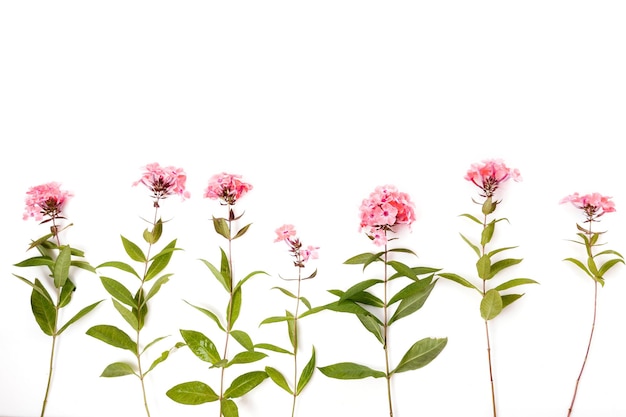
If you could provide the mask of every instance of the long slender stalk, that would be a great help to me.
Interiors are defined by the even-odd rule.
[[[232,316],[234,296],[233,289],[234,280],[233,279],[232,245],[232,223],[233,215],[231,206],[229,204],[228,209],[228,227],[229,231],[228,246],[228,260],[230,273],[229,276],[229,299],[224,348],[223,359],[227,359],[230,336],[232,328]],[[223,398],[225,382],[225,366],[221,366],[220,387],[220,404],[218,417],[222,416],[223,412]]]
[[[384,289],[383,312],[383,337],[384,343],[385,363],[388,401],[389,411],[389,416],[393,417],[393,407],[391,387],[391,377],[389,361],[389,345],[388,341],[389,337],[388,332],[388,305],[387,301],[388,297],[387,290],[388,292],[388,278],[387,271],[388,253],[387,246],[385,243],[384,258],[384,263],[385,267],[384,272]]]
[[[491,344],[488,319],[484,321],[485,328],[485,332],[487,348],[487,354],[489,374],[490,385],[491,393],[492,411],[493,417],[497,417],[497,413],[496,396],[494,379],[493,374],[493,367],[491,351]],[[483,279],[482,287],[482,291],[483,297],[487,291],[486,285],[486,281],[487,280]],[[487,215],[484,215],[483,230],[487,228]],[[486,245],[483,244],[481,250],[481,254],[483,257],[486,253]]]
[[[298,375],[298,359],[297,361],[299,344],[298,341],[298,319],[300,303],[301,287],[301,266],[298,269],[298,279],[297,290],[296,305],[294,317],[293,343],[294,347],[294,366],[293,379],[294,383],[293,396],[292,409],[291,416],[294,417],[295,415],[296,404],[298,393],[297,381]]]
[[[587,361],[589,354],[594,333],[595,326],[597,313],[598,282],[594,280],[594,295],[593,314],[593,318],[589,337],[586,351],[582,365],[578,376],[575,385],[574,391],[568,412],[567,416],[570,417],[572,414],[575,402],[580,381],[582,377]]]

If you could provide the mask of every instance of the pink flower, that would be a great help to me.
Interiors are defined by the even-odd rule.
[[[294,226],[286,224],[275,230],[277,235],[276,240],[275,238],[274,242],[278,242],[288,240],[292,237],[296,235],[296,231]]]
[[[31,187],[26,194],[26,207],[23,217],[24,221],[31,217],[38,221],[42,220],[43,216],[48,216],[52,219],[59,218],[65,203],[73,195],[67,191],[61,191],[59,182],[51,182],[49,183]]]
[[[398,191],[396,187],[391,185],[378,186],[370,195],[369,198],[363,200],[360,207],[360,230],[366,229],[369,236],[374,239],[374,243],[378,245],[384,245],[387,241],[384,231],[391,230],[395,226],[401,224],[411,225],[415,219],[414,206],[408,194]],[[383,234],[378,232],[383,230]]]
[[[483,160],[481,164],[473,163],[465,176],[465,179],[471,181],[484,191],[484,197],[491,197],[493,195],[500,184],[511,178],[517,181],[521,181],[521,175],[517,169],[511,169],[506,166],[502,160],[498,159]]]
[[[133,186],[142,183],[152,191],[153,197],[157,200],[166,198],[171,195],[179,195],[184,199],[190,196],[189,192],[185,190],[186,175],[182,168],[176,168],[171,166],[165,167],[161,167],[157,162],[144,166],[145,171],[141,179],[133,183]],[[157,201],[154,206],[158,207]]]
[[[300,256],[303,262],[307,262],[310,259],[318,259],[319,255],[318,253],[319,247],[315,247],[311,245],[310,245],[305,249],[300,249]]]
[[[222,204],[233,205],[253,188],[251,184],[243,182],[240,175],[228,174],[224,172],[223,173],[214,175],[210,180],[204,195],[205,198],[216,199],[221,200]]]
[[[571,202],[576,207],[583,210],[587,218],[586,222],[594,221],[603,214],[616,211],[614,202],[610,200],[613,197],[607,197],[597,193],[582,195],[581,197],[578,192],[565,197],[560,201],[561,204]]]

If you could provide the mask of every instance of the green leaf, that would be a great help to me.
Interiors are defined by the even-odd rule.
[[[161,219],[159,219],[154,225],[152,231],[145,229],[143,233],[144,240],[148,243],[152,245],[158,242],[162,234],[162,227],[163,223]]]
[[[88,263],[84,261],[71,261],[71,266],[79,268],[94,273],[96,272],[95,268]]]
[[[474,216],[470,214],[461,214],[460,217],[465,217],[471,220],[480,225],[482,225],[482,221],[481,221],[477,218]]]
[[[168,282],[169,282],[169,277],[170,277],[174,274],[167,274],[158,278],[153,284],[146,297],[145,302],[146,302],[157,294],[161,287],[163,285]]]
[[[283,348],[281,348],[275,345],[267,343],[260,343],[255,345],[256,350],[257,349],[263,349],[279,353],[290,354],[288,355],[293,355],[293,353]]]
[[[178,403],[188,405],[197,405],[209,402],[219,401],[219,397],[211,387],[204,383],[199,381],[192,381],[183,383],[177,385],[167,391],[166,394],[169,398]]]
[[[219,218],[213,217],[213,222],[215,231],[220,235],[227,239],[227,240],[231,240],[230,231],[227,221],[223,218]]]
[[[501,284],[494,288],[494,289],[498,291],[502,291],[517,286],[528,284],[538,284],[538,282],[534,280],[527,278],[517,278],[505,282]]]
[[[151,371],[158,365],[168,359],[170,352],[169,350],[165,350],[167,351],[162,352],[161,356],[154,360],[151,365],[149,369],[144,373],[144,377],[146,375]]]
[[[343,362],[323,367],[317,367],[325,376],[332,378],[345,380],[356,379],[361,379],[369,377],[379,378],[387,376],[384,372],[375,370],[363,365],[350,362]]]
[[[481,234],[481,244],[483,247],[488,244],[491,240],[493,236],[495,229],[495,221],[492,221],[486,225],[483,230]]]
[[[281,287],[274,287],[271,289],[276,289],[280,291],[284,294],[291,298],[297,299],[296,298],[298,297],[289,291]]]
[[[354,285],[345,291],[341,297],[340,296],[339,302],[343,302],[348,300],[352,300],[352,297],[363,292],[365,290],[375,285],[384,282],[379,279],[369,279],[360,282]]]
[[[353,294],[351,297],[351,301],[357,303],[381,308],[385,306],[381,299],[366,291],[361,291],[363,292]],[[343,296],[344,292],[340,290],[329,290],[330,293],[337,296],[341,298]]]
[[[175,251],[176,239],[175,239],[166,246],[166,247],[151,259],[151,262],[146,274],[144,281],[149,281],[155,277],[166,268],[170,261],[174,251]]]
[[[290,387],[286,379],[282,373],[278,370],[269,366],[264,369],[272,381],[281,388],[288,392],[288,393],[293,395],[293,392]]]
[[[251,225],[252,224],[248,224],[246,225],[240,229],[239,230],[235,236],[234,235],[233,240],[238,238],[244,235],[248,230]]]
[[[502,295],[502,307],[503,309],[511,304],[523,296],[523,294],[505,294],[507,295]]]
[[[64,284],[61,288],[61,292],[59,300],[59,304],[58,305],[60,309],[68,305],[71,300],[74,291],[75,291],[76,287],[71,279],[67,279]]]
[[[397,273],[391,278],[402,277],[406,277],[415,280],[419,279],[417,275],[413,269],[407,265],[401,262],[391,260],[386,263],[391,266]]]
[[[140,287],[134,297],[136,305],[139,307],[132,309],[133,313],[137,316],[138,320],[138,327],[140,331],[143,328],[148,311],[148,306],[145,302],[145,294],[143,288],[144,287]]]
[[[137,316],[129,309],[116,300],[112,298],[112,302],[115,308],[118,312],[131,327],[132,329],[137,330],[139,329],[139,325]]]
[[[221,402],[221,406],[222,416],[225,417],[239,417],[238,409],[236,403],[233,401],[229,399],[222,399]]]
[[[288,311],[286,311],[286,315],[290,320],[287,321],[288,334],[290,341],[291,344],[295,352],[297,349],[297,345],[296,328],[297,324],[293,315],[293,314]]]
[[[121,236],[123,246],[126,252],[131,259],[138,262],[144,263],[148,262],[146,256],[143,252],[139,247],[139,246],[127,239],[123,236]]]
[[[87,330],[86,334],[102,341],[112,346],[128,350],[136,354],[138,350],[135,342],[124,332],[115,326],[109,325],[96,325]]]
[[[66,329],[71,325],[76,322],[90,312],[99,304],[104,300],[100,300],[82,309],[77,313],[64,325],[60,329],[57,334],[60,335]]]
[[[409,315],[420,309],[422,307],[432,291],[435,285],[436,281],[430,282],[430,280],[423,280],[412,283],[399,292],[401,301],[397,309],[389,320],[388,325],[390,325],[396,321]]]
[[[233,338],[245,349],[249,351],[255,350],[254,349],[254,345],[252,341],[252,340],[248,334],[242,331],[238,330],[232,330],[230,333]]]
[[[494,289],[489,289],[485,294],[481,301],[480,308],[481,316],[485,321],[490,320],[496,317],[503,309],[503,305],[502,298],[498,291]]]
[[[482,255],[476,263],[476,267],[478,275],[481,279],[486,280],[491,278],[491,261],[488,255]]]
[[[62,246],[60,250],[59,254],[54,264],[53,272],[54,284],[56,288],[62,288],[69,276],[69,272],[71,263],[71,248],[68,246]]]
[[[478,257],[482,256],[481,255],[479,247],[474,244],[467,238],[462,234],[460,234],[460,235],[465,242],[472,248]]]
[[[139,279],[141,279],[138,274],[134,269],[134,268],[129,265],[128,264],[123,262],[112,261],[110,262],[106,262],[96,267],[96,269],[98,269],[106,267],[112,267],[118,269],[122,271],[127,272],[133,275]]]
[[[297,384],[296,395],[299,395],[309,382],[312,376],[315,369],[316,357],[315,350],[313,346],[311,357],[303,369]]]
[[[268,376],[267,372],[261,371],[254,371],[241,375],[234,379],[230,386],[224,393],[224,398],[238,398],[246,394],[263,382]]]
[[[267,275],[267,273],[263,271],[253,271],[247,275],[236,284],[234,288],[234,292],[242,288],[243,284],[253,277],[257,275],[262,274]]]
[[[574,264],[580,268],[582,270],[589,276],[593,278],[595,278],[583,263],[577,259],[573,258],[566,258],[565,261],[568,261]]]
[[[241,307],[242,299],[242,293],[241,289],[236,289],[232,295],[232,297],[229,301],[227,309],[227,323],[229,323],[229,328],[233,328],[235,323],[239,316]]]
[[[285,316],[273,316],[263,320],[260,324],[260,325],[272,323],[282,322],[290,320],[294,320],[293,316],[289,317]]]
[[[488,197],[485,201],[482,206],[482,212],[484,215],[488,215],[494,212],[496,208],[497,204],[496,202],[493,202],[492,197]]]
[[[31,293],[31,309],[37,323],[41,329],[46,335],[51,336],[55,334],[57,315],[55,306],[49,298],[41,294],[41,292],[34,289]],[[43,289],[43,285],[37,279],[35,285],[36,285]]]
[[[517,259],[507,258],[509,259],[504,259],[496,262],[491,265],[490,271],[489,278],[492,278],[504,269],[520,263],[523,259]]]
[[[180,332],[185,342],[196,356],[203,361],[213,364],[218,363],[221,359],[220,355],[214,343],[207,337],[203,334],[199,332],[191,330],[182,330],[181,328]]]
[[[146,345],[142,351],[142,354],[146,351],[153,345],[162,340],[170,336],[160,336],[162,337],[158,337]],[[181,347],[185,345],[184,343],[180,342],[178,343],[182,346]]]
[[[107,366],[104,370],[100,376],[103,377],[117,377],[129,375],[137,375],[137,374],[131,365],[123,362],[116,362]]]
[[[230,281],[225,278],[222,274],[214,265],[209,262],[205,260],[201,259],[201,260],[210,270],[215,278],[222,284],[226,291],[230,293]]]
[[[357,314],[356,316],[366,329],[373,334],[382,345],[385,344],[382,325],[380,324],[380,320],[376,318],[370,314]]]
[[[363,271],[371,264],[375,262],[382,262],[383,260],[381,257],[384,252],[380,252],[375,254],[373,253],[364,253],[350,258],[343,263],[346,264],[363,264]]]
[[[20,279],[20,280],[28,285],[33,289],[38,292],[42,295],[46,297],[52,302],[52,300],[49,294],[45,290],[42,286],[40,287],[35,285],[34,283],[27,279],[18,275],[14,274],[13,274],[16,278]]]
[[[137,307],[135,300],[130,291],[122,284],[114,279],[103,276],[101,276],[100,279],[106,291],[115,299],[131,307]]]
[[[597,274],[601,277],[603,277],[606,272],[618,263],[623,263],[625,262],[621,259],[613,259],[606,261],[600,268]]]
[[[327,304],[323,306],[319,307],[319,309],[326,309],[331,311],[348,313],[355,314],[368,315],[372,314],[366,309],[355,303],[351,301],[346,301],[344,302],[336,302]],[[301,317],[310,312],[317,312],[316,307],[304,313]],[[382,321],[378,320],[380,325],[382,325]]]
[[[409,349],[401,360],[398,366],[390,373],[398,373],[418,369],[427,365],[438,356],[445,347],[447,343],[447,338],[426,338],[417,342]]]
[[[20,267],[44,266],[52,269],[54,265],[54,261],[50,257],[44,256],[40,256],[36,257],[33,257],[20,262],[13,266]]]
[[[224,328],[216,314],[206,309],[192,304],[184,300],[185,302],[186,303],[197,310],[201,312],[213,320],[217,325],[220,330],[225,331],[225,328]]]
[[[265,353],[256,351],[244,351],[238,353],[227,363],[226,367],[236,364],[252,363],[263,359],[268,356]]]
[[[464,278],[456,274],[452,273],[440,273],[436,275],[449,280],[450,280],[468,288],[474,289],[475,290],[481,293],[480,289],[471,283],[471,282]]]

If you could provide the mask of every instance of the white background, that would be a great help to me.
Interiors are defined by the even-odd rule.
[[[294,271],[284,245],[273,243],[275,228],[293,222],[305,244],[321,246],[317,278],[304,286],[305,295],[316,305],[335,300],[326,289],[343,289],[378,272],[342,264],[349,256],[376,249],[358,230],[358,205],[377,185],[394,184],[415,200],[418,220],[398,243],[419,253],[415,262],[474,278],[474,254],[458,235],[476,236],[478,230],[458,214],[476,211],[477,188],[462,178],[472,162],[499,157],[523,175],[522,183],[507,182],[499,196],[503,200],[497,213],[511,221],[499,223],[494,244],[519,247],[509,253],[525,261],[506,272],[507,277],[531,277],[541,284],[524,288],[526,295],[492,322],[499,413],[504,417],[565,417],[585,348],[592,314],[593,283],[562,258],[584,255],[573,240],[581,213],[558,202],[567,194],[597,192],[612,196],[618,209],[600,222],[608,248],[626,252],[623,142],[626,87],[626,6],[620,1],[492,1],[382,2],[341,0],[306,2],[283,1],[227,2],[204,1],[0,2],[0,162],[4,180],[0,274],[0,416],[38,416],[45,386],[50,339],[42,334],[30,313],[29,288],[11,275],[18,272],[32,279],[34,272],[12,266],[26,257],[27,242],[46,233],[45,226],[21,220],[25,193],[30,186],[56,180],[75,195],[65,213],[74,225],[64,236],[70,244],[84,249],[91,264],[125,259],[119,234],[138,242],[152,207],[146,189],[130,187],[147,163],[180,166],[187,172],[191,200],[165,200],[161,213],[168,220],[162,242],[177,238],[179,248],[168,270],[175,274],[154,300],[145,338],[172,335],[151,353],[155,356],[179,339],[179,328],[200,330],[222,343],[213,323],[181,300],[224,310],[225,294],[198,259],[217,261],[222,240],[213,232],[210,215],[224,215],[218,203],[201,198],[209,177],[223,171],[242,175],[255,189],[236,206],[254,226],[234,247],[238,274],[260,269],[269,275],[248,282],[240,324],[256,340],[288,345],[281,325],[256,326],[264,318],[293,308],[288,299],[270,288]],[[422,310],[391,328],[392,360],[397,362],[409,345],[423,337],[449,337],[448,346],[430,366],[394,377],[396,416],[489,416],[490,404],[485,344],[476,293],[441,280]],[[81,272],[76,278],[78,289],[64,316],[98,299],[108,300],[61,336],[48,412],[48,417],[142,416],[139,383],[134,377],[107,379],[98,377],[108,363],[129,358],[125,353],[84,334],[91,325],[120,321],[96,275]],[[576,417],[625,417],[626,319],[624,265],[616,266],[600,293],[596,334],[575,407]],[[302,321],[303,360],[315,344],[320,367],[346,359],[382,368],[382,348],[352,316],[326,312]],[[333,381],[317,372],[299,400],[298,416],[387,415],[384,380]],[[183,348],[153,372],[147,382],[153,417],[217,415],[216,403],[183,407],[163,394],[176,383],[197,379],[213,384],[217,374]],[[291,398],[268,380],[239,403],[242,416],[288,416]],[[256,365],[289,368],[275,355]]]

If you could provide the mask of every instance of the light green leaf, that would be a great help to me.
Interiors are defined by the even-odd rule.
[[[430,280],[421,280],[408,285],[405,289],[401,291],[402,299],[396,310],[388,322],[388,326],[392,324],[396,321],[409,315],[420,309],[422,307],[432,291],[437,281],[430,282]]]
[[[137,345],[126,333],[114,326],[110,325],[96,325],[87,330],[86,334],[102,341],[112,346],[128,350],[136,354],[137,352]]]
[[[44,266],[52,269],[54,265],[54,261],[50,257],[46,256],[39,256],[37,257],[33,257],[20,262],[13,266],[20,267]]]
[[[445,347],[447,343],[447,338],[425,338],[415,343],[406,353],[396,368],[392,373],[398,373],[418,369],[427,365],[438,356]]]
[[[494,288],[494,289],[498,291],[502,291],[508,289],[518,286],[528,284],[538,284],[538,282],[534,280],[527,278],[517,278],[505,282],[501,284]]]
[[[474,289],[480,293],[481,293],[480,289],[473,284],[468,280],[456,274],[452,273],[440,273],[436,275],[449,280],[450,280],[468,288]]]
[[[589,276],[592,278],[595,278],[583,263],[577,259],[573,258],[566,258],[565,261],[568,261],[574,264],[580,268],[582,270]]]
[[[375,370],[363,365],[350,362],[342,362],[331,365],[317,368],[326,376],[332,378],[345,380],[354,379],[361,379],[369,377],[378,378],[387,376],[384,372]]]
[[[82,309],[77,313],[64,325],[60,329],[57,334],[59,335],[63,333],[69,326],[76,322],[94,309],[99,303],[103,301],[104,300],[100,300],[100,301],[94,303]]]
[[[227,309],[227,323],[229,323],[229,328],[233,328],[235,323],[239,316],[241,308],[242,300],[242,292],[240,288],[236,289],[232,295],[232,297],[229,301]]]
[[[69,276],[69,272],[71,263],[71,248],[68,246],[62,246],[55,262],[53,270],[54,284],[56,288],[62,288]]]
[[[170,261],[174,251],[177,250],[175,246],[176,244],[176,239],[171,242],[161,251],[150,260],[150,265],[146,273],[144,281],[149,281],[155,277],[166,268]]]
[[[227,240],[231,240],[230,231],[227,221],[223,218],[219,218],[213,217],[213,222],[215,231],[220,235],[227,239]]]
[[[192,304],[184,300],[185,302],[186,303],[204,314],[210,318],[216,323],[220,330],[225,331],[224,327],[221,323],[219,319],[216,314],[206,309]]]
[[[293,395],[293,392],[290,387],[286,379],[282,373],[278,370],[269,366],[264,369],[272,381],[277,385],[289,393]]]
[[[122,284],[114,279],[103,276],[101,276],[100,279],[106,291],[115,299],[131,307],[137,307],[136,303],[130,291]]]
[[[315,369],[316,357],[315,350],[313,346],[311,357],[303,369],[297,384],[296,395],[299,395],[309,382],[312,376]]]
[[[168,282],[169,282],[169,278],[174,274],[167,274],[158,278],[152,285],[152,286],[147,295],[145,301],[146,302],[157,294],[161,287],[163,285]]]
[[[227,364],[226,367],[236,364],[252,363],[263,359],[268,356],[266,354],[261,352],[255,351],[245,351],[237,353]]]
[[[139,329],[138,318],[131,310],[127,308],[115,299],[112,299],[112,302],[115,308],[118,312],[131,327],[132,329],[137,330]]]
[[[144,376],[148,374],[151,371],[159,364],[163,362],[168,359],[170,352],[171,351],[167,350],[163,352],[162,352],[161,356],[154,360],[150,367],[144,374]]]
[[[476,263],[476,267],[478,275],[481,279],[486,280],[491,278],[491,261],[488,255],[482,255]]]
[[[253,371],[248,373],[241,375],[233,380],[230,386],[224,393],[224,398],[238,398],[246,394],[263,382],[264,380],[268,378],[268,374],[264,371]]]
[[[104,370],[100,376],[103,377],[117,377],[129,375],[137,375],[135,371],[131,365],[123,362],[116,362],[107,366]]]
[[[210,270],[215,278],[222,284],[226,291],[230,293],[230,281],[226,279],[218,269],[211,263],[205,260],[201,259],[201,260]]]
[[[123,246],[126,252],[131,259],[135,261],[143,263],[147,262],[147,258],[141,249],[134,243],[129,240],[123,236],[121,236]]]
[[[495,276],[501,271],[504,269],[520,263],[523,259],[518,259],[508,258],[496,262],[491,265],[490,271],[489,278],[493,278]]]
[[[232,330],[230,333],[233,338],[245,349],[249,351],[255,350],[254,349],[254,345],[251,338],[250,337],[246,332],[239,330]]]
[[[293,355],[293,353],[285,349],[272,344],[266,343],[260,343],[253,346],[257,349],[262,349],[271,351],[279,353],[290,354],[288,355]]]
[[[460,217],[465,217],[471,220],[480,225],[482,225],[482,221],[481,221],[477,218],[474,216],[470,214],[461,214]]]
[[[483,230],[481,234],[481,244],[483,247],[488,244],[491,240],[492,239],[495,228],[495,221],[492,221],[486,225]]]
[[[209,402],[219,401],[219,397],[211,387],[204,383],[199,381],[192,381],[183,383],[177,385],[167,391],[166,394],[169,398],[178,403],[188,405],[197,405]]]
[[[51,300],[35,289],[31,293],[31,309],[37,323],[41,329],[46,335],[51,336],[55,334],[57,316],[55,307]],[[42,289],[44,288],[37,279],[35,285]]]
[[[235,402],[229,399],[222,399],[221,402],[221,406],[222,416],[225,417],[239,417],[238,408]]]
[[[144,240],[148,243],[152,245],[158,242],[162,234],[162,227],[163,223],[161,219],[159,219],[155,224],[152,230],[152,231],[145,229],[143,233]]]
[[[382,325],[380,324],[380,320],[376,318],[370,314],[355,314],[359,320],[367,330],[373,334],[382,345],[385,344]]]
[[[507,295],[502,295],[502,307],[503,309],[517,300],[523,296],[523,294],[505,294]]]
[[[625,262],[621,259],[613,259],[606,261],[600,268],[597,274],[601,277],[603,277],[606,272],[618,263],[623,263]]]
[[[123,262],[112,261],[110,262],[106,262],[96,267],[96,269],[98,269],[106,267],[112,267],[131,274],[140,279],[139,275],[138,274],[134,269],[134,268],[129,265],[128,264]]]
[[[489,289],[485,294],[481,302],[480,307],[481,317],[485,320],[490,320],[496,317],[503,309],[503,305],[502,298],[498,291],[494,289]]]
[[[218,363],[221,359],[220,355],[214,343],[207,337],[203,334],[199,332],[191,330],[185,330],[181,329],[180,332],[185,342],[193,353],[201,360],[213,364]]]

